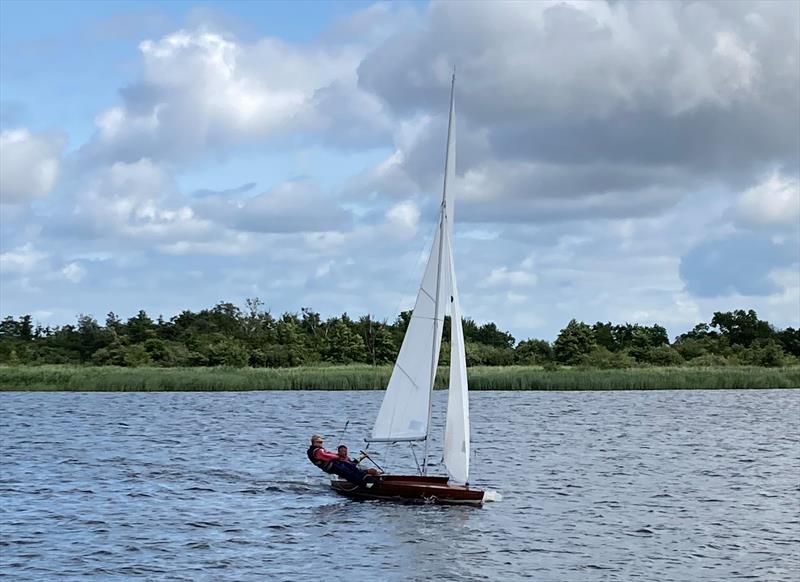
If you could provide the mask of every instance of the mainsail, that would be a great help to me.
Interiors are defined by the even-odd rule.
[[[445,290],[438,271],[441,264],[441,234],[443,230],[440,226],[435,235],[431,252],[408,327],[372,432],[372,441],[403,441],[426,440],[428,432],[432,378],[437,362],[432,362],[432,353],[438,354],[440,348],[444,316],[444,310],[438,309]]]
[[[467,483],[469,463],[469,427],[466,364],[463,334],[453,258],[452,243],[454,201],[448,187],[452,185],[455,174],[455,122],[454,89],[455,75],[453,75],[450,106],[443,192],[437,229],[411,318],[372,433],[371,441],[426,441],[425,455],[427,459],[427,441],[430,430],[431,399],[438,359],[445,313],[449,310],[451,317],[451,352],[448,409],[445,433],[444,458],[448,473],[453,480]]]

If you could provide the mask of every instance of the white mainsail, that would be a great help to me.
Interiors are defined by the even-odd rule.
[[[440,239],[443,228],[439,227],[435,236],[431,252],[408,327],[372,432],[372,441],[403,441],[426,440],[428,432],[432,371],[432,353],[438,354],[440,348],[444,316],[444,310],[439,309],[437,318],[437,303],[441,306],[445,286],[437,283],[441,278],[438,274],[441,263],[441,248]],[[434,371],[438,362],[433,362]]]
[[[447,187],[453,183],[455,172],[455,136],[454,75],[452,83],[442,204],[436,234],[412,315],[372,433],[371,441],[402,441],[425,440],[427,458],[427,439],[429,434],[431,397],[438,359],[445,313],[449,309],[451,317],[451,354],[447,420],[445,432],[444,457],[447,472],[453,480],[464,483],[468,482],[469,462],[469,418],[465,350],[452,250],[453,215],[454,205],[453,197]]]

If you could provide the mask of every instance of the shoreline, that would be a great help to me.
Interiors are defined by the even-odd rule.
[[[158,392],[235,391],[348,390],[384,390],[391,374],[391,366],[339,365],[291,368],[180,368],[44,365],[40,366],[0,366],[0,391],[59,391]],[[800,388],[800,366],[769,368],[746,366],[695,367],[690,366],[613,369],[573,368],[546,369],[534,366],[514,366],[492,367],[482,366],[468,369],[470,390],[551,391],[702,389],[749,389]],[[448,368],[440,367],[437,374],[436,389],[445,388]]]

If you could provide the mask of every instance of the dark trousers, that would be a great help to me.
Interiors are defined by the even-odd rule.
[[[331,472],[353,484],[358,485],[363,484],[364,478],[367,472],[359,469],[354,464],[342,461],[335,460],[331,462]]]

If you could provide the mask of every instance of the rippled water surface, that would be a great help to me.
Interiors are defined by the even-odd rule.
[[[731,580],[741,578],[786,581],[799,579],[800,553],[798,428],[800,391],[656,391],[650,392],[473,392],[473,484],[498,490],[504,498],[481,509],[350,501],[331,492],[324,475],[304,458],[308,435],[319,430],[332,448],[349,419],[344,439],[357,449],[380,405],[381,392],[115,393],[0,393],[2,416],[2,471],[0,475],[0,574],[16,580],[66,578],[181,580],[330,580],[335,579],[446,580]],[[410,461],[408,445],[377,448],[377,462],[399,469]],[[440,433],[445,393],[436,393],[435,425]]]

